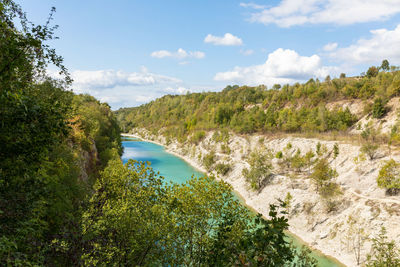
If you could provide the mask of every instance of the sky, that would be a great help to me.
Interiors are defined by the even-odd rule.
[[[220,91],[228,85],[247,85],[254,86],[263,84],[270,88],[277,83],[282,84],[308,81],[311,77],[323,80],[326,76],[337,77],[343,72],[348,76],[359,75],[373,65],[379,66],[384,58],[392,65],[400,66],[400,0],[289,0],[277,1],[259,0],[250,2],[242,0],[207,0],[195,1],[173,0],[39,0],[16,0],[27,13],[28,18],[36,24],[44,24],[52,6],[56,7],[53,23],[59,25],[56,34],[59,38],[48,43],[61,55],[74,80],[71,89],[77,93],[89,93],[104,102],[108,102],[113,109],[137,106],[167,94],[185,94],[189,92]],[[55,73],[51,66],[48,73]]]

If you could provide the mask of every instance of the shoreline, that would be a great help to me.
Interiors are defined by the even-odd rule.
[[[138,135],[124,133],[120,136],[133,137],[139,139],[143,141],[153,143],[163,147],[166,152],[178,157],[197,170],[208,176],[208,172],[198,164],[192,160],[177,153],[173,151],[161,143],[153,140],[149,140],[142,137]],[[304,245],[311,249],[311,251],[315,253],[320,254],[324,257],[332,261],[339,266],[347,267],[339,259],[331,255],[329,255],[321,251],[320,249],[316,248],[302,238],[297,234],[294,233],[289,230],[284,231],[289,233],[291,237],[295,239],[299,244]],[[253,212],[262,214],[253,207],[248,204],[245,197],[238,191],[234,189],[232,184],[232,190],[239,198],[243,205]],[[263,219],[267,219],[263,214],[262,215]],[[226,182],[230,184],[229,182],[225,181]]]

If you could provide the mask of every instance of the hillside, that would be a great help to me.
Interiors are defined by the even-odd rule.
[[[386,113],[385,104],[393,97],[400,93],[400,71],[386,72],[382,71],[374,77],[370,76],[347,78],[327,79],[323,82],[311,79],[305,84],[286,85],[282,86],[276,85],[268,90],[265,86],[251,87],[228,86],[220,92],[196,93],[184,95],[168,95],[139,107],[131,108],[124,108],[116,111],[116,115],[121,124],[122,129],[127,131],[134,127],[145,128],[153,132],[161,131],[164,136],[177,138],[181,142],[185,141],[189,136],[193,136],[194,140],[202,135],[201,131],[225,128],[238,134],[253,133],[275,133],[279,132],[292,133],[308,133],[345,132],[357,122],[363,115],[371,115],[378,118]],[[356,111],[349,103],[356,102]]]
[[[312,246],[350,266],[365,262],[371,250],[372,238],[378,236],[382,226],[386,228],[388,237],[400,244],[400,198],[396,193],[397,184],[394,190],[378,186],[377,179],[384,165],[392,159],[396,162],[400,162],[397,127],[400,104],[396,92],[399,88],[400,71],[390,72],[381,72],[375,77],[363,77],[335,79],[321,82],[311,80],[307,83],[268,90],[264,87],[228,87],[218,93],[203,93],[180,96],[165,96],[141,107],[118,110],[115,114],[127,131],[147,140],[155,141],[165,146],[167,150],[181,156],[196,167],[229,183],[241,194],[248,205],[264,215],[269,213],[268,205],[280,199],[290,201],[289,218],[290,230]],[[268,170],[268,174],[254,183],[248,171],[256,170],[259,176],[263,173],[254,163],[258,159],[269,163],[262,166]],[[324,169],[322,182],[315,178],[322,165]]]

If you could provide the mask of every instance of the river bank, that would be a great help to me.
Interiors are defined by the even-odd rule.
[[[198,162],[189,157],[180,154],[166,146],[162,143],[158,141],[154,140],[146,139],[139,135],[135,134],[121,134],[124,136],[137,138],[141,140],[159,145],[165,148],[166,152],[180,158],[197,170],[208,175],[213,174],[206,171],[206,169]],[[316,257],[320,259],[324,257],[328,259],[331,262],[335,262],[337,266],[346,266],[337,259],[331,256],[325,254],[321,251],[305,241],[299,236],[292,232],[288,231],[288,233],[293,241],[298,247],[304,245],[312,249]],[[246,198],[242,196],[241,192],[233,188],[233,190],[238,197],[240,198],[242,203],[251,210],[256,213],[260,212],[254,208],[246,202]],[[264,212],[263,216],[265,217],[268,215]],[[330,264],[322,266],[332,266]]]
[[[376,178],[382,165],[386,160],[393,159],[400,162],[400,155],[398,151],[389,150],[381,148],[374,159],[362,158],[359,145],[336,141],[327,141],[310,138],[290,137],[274,137],[263,135],[251,135],[241,136],[231,133],[228,141],[229,153],[225,152],[221,147],[222,143],[216,142],[213,137],[213,132],[208,132],[204,138],[196,145],[189,143],[181,144],[174,140],[167,140],[161,135],[154,136],[144,129],[135,129],[130,132],[137,137],[157,143],[164,146],[168,152],[173,152],[197,168],[204,171],[202,164],[202,157],[214,150],[216,157],[216,163],[227,163],[233,168],[227,175],[219,177],[232,185],[233,189],[243,197],[247,206],[264,215],[268,214],[268,203],[276,203],[278,198],[283,199],[288,192],[293,196],[289,219],[290,231],[301,238],[313,248],[333,257],[348,266],[357,266],[357,260],[356,253],[360,253],[360,264],[364,262],[371,248],[371,239],[378,235],[382,227],[386,228],[388,236],[396,242],[400,244],[400,196],[385,196],[385,190],[377,187]],[[298,149],[303,156],[309,150],[315,151],[318,142],[325,148],[330,165],[335,168],[338,174],[335,182],[340,185],[342,193],[335,201],[335,206],[329,210],[325,201],[319,196],[313,183],[308,177],[308,173],[299,174],[282,171],[277,163],[278,159],[273,159],[274,171],[275,175],[270,183],[261,190],[256,192],[249,188],[242,174],[242,169],[249,167],[245,159],[253,150],[261,148],[271,150],[274,155],[279,151],[295,154]],[[362,229],[362,243],[358,246],[353,241],[358,237],[355,233],[357,229]],[[338,144],[339,155],[333,159],[332,152],[334,144]],[[217,176],[214,170],[211,174]],[[286,149],[290,145],[291,149]]]

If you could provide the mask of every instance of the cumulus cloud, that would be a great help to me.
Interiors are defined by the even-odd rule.
[[[327,23],[341,25],[346,25],[387,19],[400,12],[400,0],[282,0],[277,6],[260,8],[260,6],[249,4],[241,4],[241,6],[254,8],[255,12],[251,14],[250,21],[266,24],[275,24],[280,27],[290,27],[296,25]]]
[[[323,66],[321,59],[318,55],[306,56],[300,56],[297,52],[292,50],[280,48],[269,54],[265,64],[246,67],[236,67],[230,71],[217,73],[214,78],[217,81],[228,81],[240,84],[255,85],[264,84],[268,86],[271,86],[276,83],[284,84],[285,83],[293,83],[299,81],[305,81],[312,77],[323,78],[336,72],[336,68]]]
[[[155,51],[151,53],[151,56],[155,58],[162,58],[169,57],[179,59],[192,58],[201,59],[205,57],[205,53],[200,51],[188,51],[188,52],[181,48],[180,47],[177,51],[171,52],[172,51],[163,50]]]
[[[215,45],[226,46],[239,46],[243,44],[243,43],[242,39],[229,33],[225,33],[223,37],[216,36],[209,34],[205,37],[204,42],[206,43],[210,43]]]
[[[73,87],[79,90],[86,89],[102,89],[113,88],[119,86],[146,86],[158,84],[173,83],[177,83],[181,81],[179,79],[167,76],[151,73],[146,70],[148,69],[142,68],[142,72],[128,72],[112,70],[101,70],[93,71],[77,70],[72,72],[71,75],[74,81]]]
[[[165,92],[173,94],[187,94],[185,93],[190,92],[190,90],[184,87],[180,87],[182,86],[178,87],[174,87],[176,88],[171,87],[167,87],[165,90]]]
[[[330,43],[326,44],[323,48],[324,51],[332,51],[336,49],[338,45],[337,43]]]
[[[390,63],[400,64],[400,24],[393,30],[384,29],[370,30],[371,36],[369,39],[359,39],[356,43],[349,46],[348,47],[338,48],[330,52],[329,55],[332,59],[343,61],[354,65],[362,63],[380,63],[384,59],[388,59]]]

